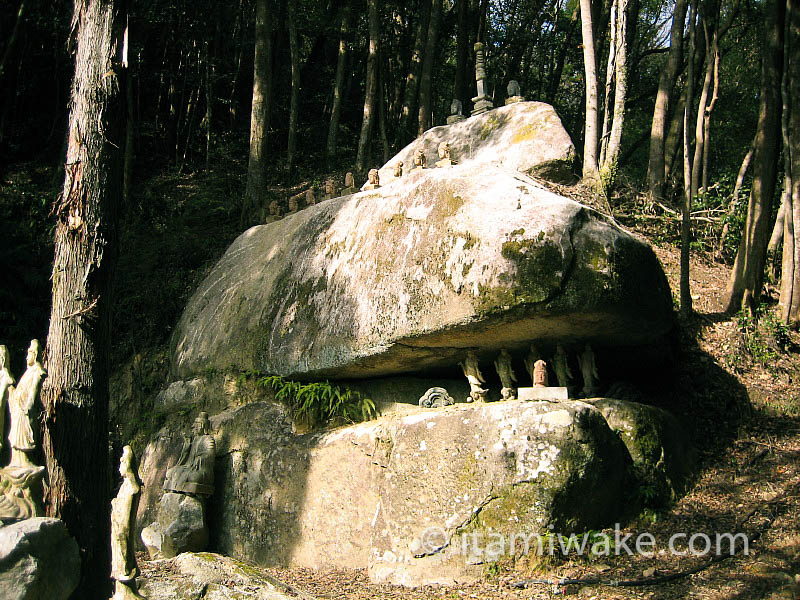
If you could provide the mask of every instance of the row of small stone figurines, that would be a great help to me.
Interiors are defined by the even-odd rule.
[[[344,188],[338,189],[334,177],[329,177],[325,182],[322,201],[355,193],[360,190],[355,187],[353,172],[347,172],[344,181]],[[315,205],[318,201],[313,187],[288,198],[288,214],[299,211],[303,202],[307,206]],[[457,163],[453,160],[449,142],[443,141],[438,145],[437,152],[440,160],[435,163],[436,167],[442,168],[451,166]],[[408,173],[427,168],[427,159],[423,149],[417,148],[413,156],[414,167]],[[374,168],[368,172],[368,180],[362,189],[367,190],[380,188],[380,177],[378,169]],[[278,200],[273,200],[269,205],[269,214],[270,220],[275,220],[284,214]],[[393,174],[394,178],[402,177],[404,173],[403,169],[404,165],[403,161],[398,161],[394,167]]]
[[[470,386],[470,392],[465,402],[485,402],[489,390],[483,387],[486,382],[480,369],[477,355],[473,350],[469,350],[464,360],[459,363]],[[518,381],[512,367],[512,358],[507,349],[502,349],[493,364],[501,381],[501,400],[516,400],[517,390],[515,385]],[[599,376],[595,360],[595,356],[590,344],[586,343],[582,351],[577,353],[577,359],[583,379],[582,397],[590,397],[595,395]],[[549,387],[548,366],[535,346],[531,345],[529,353],[525,360],[525,366],[535,388]],[[568,363],[568,357],[563,345],[557,345],[551,363],[560,387],[568,389],[573,375]],[[425,407],[437,407],[454,403],[443,388],[431,388],[419,400],[419,405]]]

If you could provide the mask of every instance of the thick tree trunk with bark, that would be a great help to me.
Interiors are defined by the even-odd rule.
[[[596,67],[595,46],[591,0],[580,0],[585,81],[586,98],[585,105],[584,152],[582,173],[584,180],[595,186],[599,178],[597,153],[598,149],[598,83]]]
[[[754,174],[746,221],[727,291],[726,311],[735,312],[742,306],[743,298],[750,299],[757,305],[760,297],[766,259],[766,251],[770,229],[771,205],[775,190],[780,142],[781,113],[782,107],[780,93],[783,65],[783,39],[785,7],[783,0],[767,0],[764,5],[765,15],[765,36],[762,55],[762,66],[761,97],[753,163]]]
[[[112,272],[116,261],[125,138],[125,79],[127,63],[125,36],[127,17],[125,2],[110,0],[76,0],[73,18],[77,39],[64,187],[53,209],[56,216],[55,251],[52,275],[52,305],[45,366],[48,372],[41,393],[44,406],[43,447],[47,465],[49,485],[46,498],[48,516],[60,517],[77,540],[82,553],[82,577],[75,598],[109,598],[109,515],[108,392]]]
[[[651,127],[648,172],[648,184],[651,195],[655,198],[661,197],[665,180],[665,140],[669,110],[670,99],[682,62],[683,33],[686,16],[687,0],[676,0],[671,30],[671,43],[667,61],[661,73]]]
[[[439,23],[441,15],[442,5],[442,0],[431,0],[431,13],[420,80],[418,126],[417,135],[421,136],[431,125],[432,97],[432,81],[434,65],[436,61],[436,50],[438,38]]]
[[[254,73],[250,133],[250,144],[246,187],[241,216],[241,225],[246,225],[263,205],[264,201],[266,184],[268,128],[270,111],[272,79],[272,18],[269,0],[256,0],[254,64]]]
[[[379,44],[379,26],[377,0],[368,0],[369,51],[368,52],[364,107],[362,125],[358,146],[355,170],[362,173],[366,170],[366,164],[369,159],[371,138],[374,121],[376,115],[378,79],[377,75]]]
[[[351,11],[349,2],[345,2],[342,9],[339,46],[335,79],[333,102],[327,140],[327,145],[326,149],[329,169],[331,167],[337,151],[337,140],[344,90],[345,71],[348,51],[348,34],[350,25]]]
[[[607,133],[608,138],[603,140],[600,167],[601,178],[606,188],[613,187],[620,152],[625,113],[625,105],[627,94],[627,0],[615,0],[610,27],[613,27],[612,40],[613,50],[609,49],[609,55],[615,57],[612,65],[614,80],[614,98],[610,129]],[[610,105],[610,98],[606,96],[606,105]]]

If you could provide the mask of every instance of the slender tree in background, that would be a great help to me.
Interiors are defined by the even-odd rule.
[[[420,0],[420,10],[417,18],[414,42],[412,50],[409,68],[406,80],[403,103],[398,132],[399,137],[397,146],[402,146],[414,138],[417,123],[413,120],[413,116],[418,114],[416,110],[418,98],[419,82],[422,70],[423,58],[428,31],[428,21],[432,4],[430,0]]]
[[[434,65],[436,58],[436,49],[438,38],[439,23],[442,10],[442,0],[431,0],[431,8],[428,31],[420,80],[419,93],[419,107],[417,136],[421,136],[431,125],[432,97],[432,84]]]
[[[43,447],[46,459],[49,484],[46,499],[48,515],[62,519],[79,544],[82,555],[82,578],[74,597],[91,599],[109,597],[109,522],[108,387],[110,346],[111,282],[116,259],[125,139],[125,79],[127,63],[127,15],[125,2],[118,0],[75,0],[72,26],[76,36],[75,74],[72,89],[68,139],[63,190],[53,207],[56,218],[55,251],[52,274],[52,305],[45,366],[48,372],[42,391],[44,410]]]
[[[628,4],[627,0],[613,0],[610,25],[611,31],[611,41],[609,51],[609,63],[607,71],[607,84],[601,149],[600,170],[601,179],[607,191],[614,185],[620,152],[625,113],[625,106],[627,95],[627,22]],[[610,83],[612,75],[614,80],[613,105],[613,112],[609,131],[608,127],[608,115],[611,102],[611,88]]]
[[[378,65],[379,39],[379,26],[377,0],[368,0],[369,46],[367,65],[365,97],[361,130],[359,139],[355,169],[359,172],[365,171],[370,154],[370,145],[377,105],[378,77],[377,73]]]
[[[683,47],[683,35],[687,6],[687,0],[676,0],[673,15],[670,38],[670,47],[666,63],[661,72],[651,126],[649,156],[647,176],[650,194],[654,198],[660,198],[663,192],[665,177],[665,142],[670,103],[674,86],[681,67]]]
[[[596,65],[594,29],[593,23],[592,4],[591,0],[580,0],[581,16],[581,24],[585,80],[585,95],[584,150],[582,174],[585,181],[594,186],[599,179],[597,150],[598,146],[598,83]]]
[[[759,113],[753,161],[753,180],[744,229],[726,293],[726,308],[728,312],[735,312],[745,304],[750,311],[759,302],[766,260],[766,252],[770,231],[771,205],[775,191],[781,134],[780,135],[782,105],[780,92],[782,79],[785,8],[784,0],[766,0],[763,7],[765,12],[764,27],[764,38],[761,63],[761,85]]]
[[[784,91],[787,98],[784,104],[789,114],[785,121],[785,160],[786,168],[789,172],[790,192],[784,195],[784,224],[781,292],[779,302],[782,320],[786,323],[795,326],[800,325],[800,238],[797,233],[797,228],[800,223],[800,108],[800,40],[800,7],[795,0],[788,0],[787,15],[786,58],[787,72],[784,79]]]
[[[696,46],[697,0],[691,0],[689,12],[689,50],[687,71],[686,100],[684,109],[683,132],[683,162],[684,184],[681,206],[681,242],[680,265],[680,313],[687,318],[692,312],[692,302],[690,284],[690,258],[691,224],[690,218],[692,201],[692,169],[691,146],[689,128],[692,121],[692,114],[694,99],[694,65]]]
[[[270,0],[256,0],[255,28],[254,69],[250,133],[250,144],[246,188],[242,207],[241,224],[245,225],[252,217],[254,212],[263,206],[266,188],[267,152],[268,132],[272,87],[272,18]]]
[[[345,70],[347,61],[348,45],[348,37],[351,15],[351,7],[349,2],[345,1],[341,9],[341,20],[339,45],[333,95],[333,101],[327,139],[326,153],[329,167],[331,166],[337,151],[337,140],[344,92]]]
[[[287,149],[287,177],[290,182],[292,178],[295,166],[295,160],[296,140],[299,114],[298,101],[300,82],[300,68],[299,45],[296,18],[297,20],[297,0],[289,0],[287,8],[287,22],[289,34],[291,81],[289,127]]]

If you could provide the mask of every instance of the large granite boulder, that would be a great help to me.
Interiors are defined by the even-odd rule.
[[[458,536],[475,533],[484,541],[493,532],[509,536],[518,532],[531,533],[583,531],[612,524],[625,508],[631,459],[619,437],[609,428],[600,411],[585,402],[569,401],[556,403],[513,401],[481,404],[459,404],[436,410],[417,409],[413,414],[395,415],[322,433],[295,435],[282,406],[263,401],[229,409],[212,418],[218,449],[215,495],[209,499],[210,549],[259,564],[313,567],[369,568],[373,580],[415,585],[469,580],[481,574],[479,563],[488,560],[475,547],[462,554]],[[143,483],[162,481],[165,464],[156,459],[171,433],[167,428],[151,442],[141,466]],[[157,497],[142,495],[139,523],[156,509]],[[448,544],[443,548],[431,547],[430,532]]]
[[[63,522],[52,518],[36,517],[0,527],[0,597],[4,600],[67,600],[79,583],[81,562],[77,543],[69,534]]]
[[[171,492],[164,492],[158,507],[156,520],[142,531],[141,538],[152,559],[172,558],[184,552],[198,552],[206,549],[209,535],[208,529],[205,519],[204,500],[190,495]]]
[[[575,179],[575,148],[558,115],[551,105],[540,102],[521,102],[495,109],[454,124],[431,128],[404,148],[378,171],[382,185],[394,179],[395,167],[400,160],[404,163],[404,170],[407,174],[414,166],[413,155],[418,148],[425,153],[428,167],[433,167],[438,160],[437,147],[442,142],[449,142],[453,159],[460,165],[467,166],[474,171],[489,165],[493,165],[559,182],[568,182]]]
[[[525,175],[487,163],[480,168],[465,164],[415,172],[376,190],[327,201],[270,224],[250,228],[234,242],[189,301],[173,336],[172,378],[185,380],[208,371],[250,369],[299,378],[361,378],[453,367],[470,347],[483,359],[494,358],[501,347],[521,354],[532,340],[539,344],[590,341],[594,348],[656,343],[673,325],[672,301],[666,278],[650,247],[588,207],[548,192]]]
[[[632,459],[640,499],[643,504],[655,507],[661,507],[675,500],[687,491],[694,473],[695,453],[687,427],[681,425],[674,415],[662,409],[637,402],[630,402],[613,398],[600,398],[587,401],[601,411],[609,426],[620,436]]]

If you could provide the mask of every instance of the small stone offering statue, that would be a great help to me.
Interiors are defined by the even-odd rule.
[[[316,204],[316,200],[315,195],[313,188],[309,188],[305,193],[305,202],[306,206],[311,206]]]
[[[426,158],[423,150],[419,148],[414,151],[413,159],[414,165],[414,171],[426,168]]]
[[[524,101],[526,99],[521,95],[521,91],[519,83],[515,80],[511,80],[508,84],[507,89],[507,97],[505,101],[506,105]]]
[[[380,182],[379,173],[378,169],[372,168],[368,173],[368,181],[363,189],[368,190],[376,189],[380,187]]]
[[[119,473],[123,478],[123,482],[116,497],[111,501],[111,552],[112,556],[111,575],[115,582],[115,589],[114,594],[110,600],[143,600],[142,596],[138,594],[135,579],[138,573],[136,561],[133,534],[136,529],[136,514],[141,487],[134,469],[134,456],[130,446],[126,445],[123,449],[119,467]]]
[[[530,377],[532,382],[534,382],[534,366],[537,361],[542,357],[535,345],[531,344],[529,353],[525,360],[525,367]]]
[[[474,351],[469,350],[464,361],[459,363],[465,376],[468,380],[470,387],[470,394],[466,401],[471,402],[475,401],[480,402],[484,402],[488,390],[481,387],[485,380],[480,371],[477,357]]]
[[[512,367],[510,354],[506,349],[502,349],[494,364],[502,384],[501,395],[503,400],[512,400],[516,399],[514,385],[517,381],[514,373]]]
[[[594,352],[592,351],[591,346],[587,343],[582,353],[578,355],[578,359],[584,382],[582,393],[585,397],[593,397],[596,393],[596,381],[599,377],[598,371],[596,365]]]
[[[280,205],[277,200],[273,200],[269,205],[269,212],[270,216],[277,217],[281,217],[281,212]]]
[[[200,412],[194,422],[192,429],[193,437],[184,436],[184,445],[179,459],[176,465],[167,470],[163,486],[164,490],[200,496],[209,496],[213,494],[214,488],[214,465],[216,450],[215,439],[209,434],[210,426],[207,412]]]
[[[331,177],[326,179],[324,188],[325,192],[324,199],[328,200],[336,196],[336,191],[335,180]]]
[[[450,147],[448,142],[445,141],[440,143],[437,149],[438,154],[440,159],[436,164],[437,167],[449,167],[454,163],[451,159],[451,152]]]
[[[4,345],[0,345],[0,432],[4,431],[5,424],[6,406],[10,392],[14,389],[13,385],[15,381],[8,368],[10,361],[8,348]],[[0,451],[3,446],[3,440],[2,433],[0,433]]]
[[[403,165],[404,165],[403,161],[399,161],[397,165],[395,167],[393,174],[395,178],[399,178],[402,177],[403,173]]]
[[[556,353],[553,359],[553,367],[557,377],[560,387],[568,387],[569,378],[572,378],[572,373],[569,367],[567,355],[562,345],[557,345]]]
[[[36,449],[33,433],[31,413],[38,397],[42,381],[47,374],[39,360],[39,340],[32,340],[28,350],[26,359],[27,369],[20,379],[16,389],[12,388],[9,395],[10,421],[9,441],[11,446],[11,454],[10,467],[35,467],[28,456]]]
[[[545,360],[538,359],[534,364],[533,375],[533,387],[548,387],[549,385],[547,367]]]
[[[341,190],[341,196],[352,194],[358,191],[355,186],[353,172],[347,172],[344,179],[344,189]]]
[[[288,211],[291,213],[297,212],[299,209],[298,198],[295,196],[289,198],[288,203]]]
[[[457,99],[453,99],[451,103],[450,114],[447,118],[447,124],[453,124],[465,120],[465,118],[462,113],[462,108],[463,106],[461,100]]]

